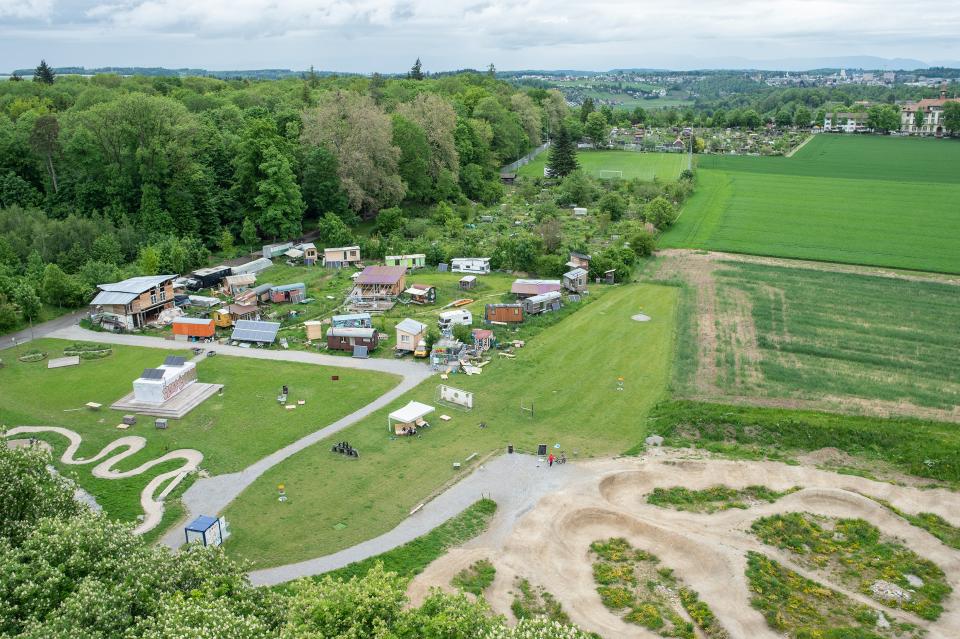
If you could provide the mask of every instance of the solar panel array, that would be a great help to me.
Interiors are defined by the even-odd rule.
[[[270,343],[272,343],[276,338],[277,333],[280,327],[280,323],[249,320],[240,320],[236,322],[234,330],[231,336],[231,340]]]
[[[151,368],[146,368],[141,375],[141,379],[162,379],[165,373],[165,371],[161,369]]]
[[[171,355],[166,357],[164,361],[164,365],[173,366],[183,366],[186,361],[186,358],[181,356],[175,356]]]

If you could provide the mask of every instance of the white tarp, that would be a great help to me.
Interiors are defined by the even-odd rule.
[[[388,427],[392,422],[411,423],[435,411],[435,407],[414,401],[411,401],[405,406],[389,414],[388,419]]]

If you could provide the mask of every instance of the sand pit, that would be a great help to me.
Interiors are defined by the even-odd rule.
[[[643,313],[639,313],[632,316],[631,315],[631,319],[638,322],[646,322],[651,320],[651,317]]]
[[[596,590],[589,553],[590,542],[622,536],[637,548],[654,554],[709,605],[731,637],[776,639],[785,636],[769,627],[761,613],[752,608],[745,571],[747,551],[759,551],[803,576],[819,582],[884,615],[887,620],[913,623],[931,638],[960,637],[960,554],[921,529],[913,526],[870,497],[886,500],[904,512],[934,512],[956,525],[960,495],[943,489],[923,490],[805,467],[769,462],[745,462],[690,458],[688,452],[668,451],[645,458],[577,463],[587,471],[565,488],[541,499],[533,509],[520,515],[499,512],[486,533],[433,563],[411,582],[408,594],[418,604],[433,585],[449,591],[452,576],[478,559],[489,559],[497,569],[496,579],[484,595],[496,611],[510,617],[511,590],[517,575],[549,590],[574,622],[605,637],[654,637],[658,635],[623,620],[603,606]],[[884,606],[862,593],[847,589],[797,564],[789,552],[765,545],[750,532],[750,524],[757,518],[785,512],[808,512],[831,517],[862,518],[942,568],[955,592],[944,600],[944,614],[935,622],[924,621],[912,613]],[[647,504],[646,497],[655,487],[683,486],[695,490],[719,484],[738,489],[757,484],[782,492],[798,485],[801,489],[772,503],[760,503],[746,510],[734,508],[710,514],[679,511]]]
[[[57,427],[33,427],[23,426],[11,429],[5,433],[8,438],[17,435],[50,432],[61,435],[69,440],[69,444],[60,459],[62,463],[70,465],[84,465],[99,462],[91,471],[94,477],[105,479],[122,479],[139,475],[158,465],[171,460],[180,459],[184,462],[180,468],[157,475],[141,491],[140,502],[144,512],[144,519],[134,530],[134,534],[142,534],[156,527],[161,521],[163,514],[163,498],[173,490],[186,476],[189,472],[195,471],[204,457],[201,452],[191,449],[181,449],[168,452],[162,456],[126,471],[118,471],[113,468],[127,458],[140,452],[147,445],[147,439],[137,436],[128,436],[119,438],[108,444],[96,455],[89,459],[74,457],[82,442],[81,436],[73,430]],[[158,490],[166,484],[163,491]],[[125,448],[122,452],[112,453]]]

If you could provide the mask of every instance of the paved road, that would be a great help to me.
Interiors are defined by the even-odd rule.
[[[14,346],[13,338],[16,338],[16,344],[22,344],[28,342],[32,339],[45,337],[56,331],[61,330],[68,327],[77,325],[80,320],[88,315],[88,309],[82,309],[34,326],[32,330],[29,327],[18,332],[4,335],[0,335],[0,350],[11,348]]]
[[[217,345],[212,347],[220,355],[280,361],[285,361],[377,371],[402,376],[399,384],[370,403],[329,425],[311,433],[261,459],[239,472],[200,479],[193,483],[182,496],[188,520],[200,514],[219,515],[229,503],[266,471],[292,455],[346,428],[404,395],[433,374],[426,365],[409,361],[385,359],[369,359],[363,360],[299,351],[280,351]],[[173,350],[188,347],[186,343],[162,338],[137,335],[94,332],[75,325],[50,333],[50,337],[72,340],[85,340],[124,345]],[[177,526],[171,529],[161,542],[172,548],[179,547],[184,541],[181,528]]]
[[[302,577],[321,574],[390,550],[426,533],[464,510],[483,496],[490,497],[498,503],[497,513],[491,527],[493,534],[508,534],[518,519],[531,509],[544,496],[588,477],[591,472],[574,463],[547,467],[546,463],[538,464],[537,458],[529,455],[505,454],[479,467],[471,474],[441,494],[387,533],[333,554],[296,563],[250,572],[250,578],[254,585],[274,585]]]

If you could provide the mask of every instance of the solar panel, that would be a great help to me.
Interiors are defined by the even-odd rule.
[[[164,375],[164,370],[160,369],[152,368],[146,368],[143,372],[140,379],[162,379]]]
[[[186,358],[181,356],[175,356],[171,355],[166,357],[164,361],[164,365],[173,366],[183,366],[186,361]]]
[[[233,340],[272,343],[276,338],[277,333],[280,327],[280,323],[249,320],[240,320],[236,322],[231,338]]]

